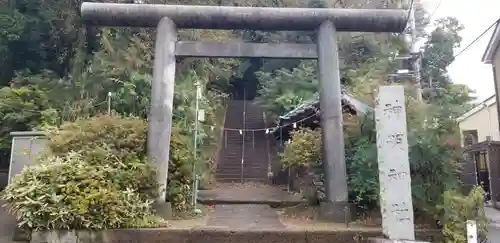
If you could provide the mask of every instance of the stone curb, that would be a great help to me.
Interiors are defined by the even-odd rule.
[[[208,243],[212,242],[223,243],[232,243],[236,242],[241,243],[298,243],[309,242],[322,243],[366,243],[371,242],[370,238],[375,237],[380,237],[380,232],[375,231],[369,232],[360,232],[355,230],[345,231],[314,231],[292,230],[235,230],[207,228],[195,229],[180,229],[154,228],[152,229],[126,229],[99,231],[65,231],[33,232],[32,236],[31,243],[58,243],[62,242],[69,243],[170,243]],[[438,239],[435,232],[428,231],[418,235],[423,239],[435,241]]]

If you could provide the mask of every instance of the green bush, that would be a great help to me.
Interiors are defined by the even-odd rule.
[[[379,187],[378,172],[377,149],[370,137],[366,136],[354,136],[349,138],[346,144],[346,158],[348,177],[348,186],[350,190],[351,199],[354,200],[359,208],[369,210],[375,208],[379,203]]]
[[[48,146],[52,154],[57,155],[64,155],[71,151],[81,151],[85,154],[92,153],[95,149],[105,145],[110,149],[115,157],[122,161],[138,158],[144,158],[146,155],[145,147],[147,134],[147,124],[144,120],[134,117],[119,117],[102,115],[87,119],[83,119],[62,125],[60,129],[56,129],[48,134],[49,142]]]
[[[121,173],[120,168],[107,165],[89,165],[81,153],[71,152],[62,157],[52,156],[44,157],[38,165],[26,168],[12,182],[4,191],[3,199],[6,200],[8,209],[19,221],[20,226],[38,230],[49,229],[97,229],[153,226],[155,222],[152,212],[151,205],[152,201],[142,199],[135,191],[121,186],[117,181],[116,175]]]
[[[186,135],[182,134],[181,129],[177,127],[173,127],[172,132],[171,147],[171,154],[169,164],[169,168],[167,196],[176,211],[185,211],[188,207],[191,193],[192,173],[193,154],[189,148],[191,148],[191,140]]]
[[[74,229],[87,228],[96,229],[150,226],[156,224],[152,213],[151,204],[158,193],[154,166],[147,159],[145,150],[147,126],[145,121],[137,118],[125,117],[99,116],[84,120],[79,120],[48,132],[48,152],[40,157],[37,164],[24,170],[5,191],[3,197],[10,211],[20,219],[22,227],[38,229]],[[190,189],[192,156],[189,150],[189,139],[174,126],[171,143],[171,156],[169,170],[167,195],[176,210],[185,210],[188,204]]]
[[[308,128],[302,128],[291,133],[292,137],[291,141],[286,146],[284,150],[280,155],[282,165],[286,168],[294,166],[307,166],[321,163],[321,133],[320,129],[312,130]]]
[[[64,124],[61,128],[49,132],[48,136],[49,140],[48,145],[51,155],[58,156],[63,156],[72,151],[76,151],[80,153],[85,161],[91,166],[110,165],[120,170],[116,173],[114,181],[122,186],[122,188],[130,188],[138,192],[145,199],[153,198],[158,194],[154,166],[146,160],[146,154],[145,149],[147,130],[147,125],[145,121],[134,117],[118,117],[103,115],[87,119],[78,120],[72,123]]]
[[[157,185],[153,167],[149,163],[145,163],[146,151],[147,124],[144,120],[134,117],[112,117],[105,115],[66,124],[49,134],[49,147],[54,155],[63,155],[69,151],[81,151],[88,162],[93,165],[104,163],[107,164],[111,163],[122,168],[120,176],[122,185],[134,185],[131,189],[136,189],[147,198],[154,198],[157,194]],[[189,149],[192,145],[188,137],[182,133],[182,129],[174,126],[172,130],[168,179],[167,197],[176,211],[183,211],[187,209],[189,197],[191,190],[191,165],[193,160],[192,153]]]
[[[477,225],[479,238],[482,240],[486,239],[487,235],[487,221],[484,212],[484,190],[480,187],[475,187],[469,194],[465,196],[458,192],[453,190],[445,192],[443,196],[443,205],[440,207],[443,212],[443,218],[442,218],[444,242],[447,243],[467,243],[466,230],[466,220],[472,220],[476,221]]]

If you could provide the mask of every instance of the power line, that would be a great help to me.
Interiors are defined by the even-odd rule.
[[[464,48],[457,53],[453,58],[454,59],[464,52],[470,47],[474,44],[481,38],[492,28],[500,21],[500,18],[493,23],[484,31],[483,30],[482,34],[477,37]]]
[[[478,36],[472,41],[464,48],[460,50],[457,54],[454,55],[450,64],[455,61],[457,57],[463,53],[480,39],[490,30],[497,24],[500,22],[500,18],[494,22],[485,30]]]
[[[440,0],[437,6],[432,13],[428,19],[428,21],[430,21],[436,13],[439,8],[441,5],[443,1],[444,0]]]

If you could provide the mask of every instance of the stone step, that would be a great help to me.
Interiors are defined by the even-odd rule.
[[[243,184],[239,183],[225,184],[220,186],[220,187],[209,190],[201,190],[198,194],[198,198],[201,203],[208,204],[214,204],[218,205],[223,204],[255,204],[253,205],[265,204],[274,207],[286,204],[287,205],[294,205],[305,202],[299,194],[292,194],[282,189],[282,188],[266,185],[270,180],[262,178],[263,183],[247,183]],[[236,183],[242,178],[234,178]],[[255,180],[259,178],[251,178]]]
[[[222,175],[231,174],[231,175],[236,174],[241,174],[241,166],[240,168],[234,167],[220,167],[222,168],[218,168],[216,171],[218,175]],[[244,167],[243,169],[243,173],[246,174],[263,174],[267,175],[268,171],[268,168],[266,167]]]
[[[244,166],[243,169],[243,173],[246,174],[265,174],[267,175],[268,170],[268,166]],[[241,174],[241,167],[237,167],[235,166],[233,167],[218,167],[216,170],[217,174]]]
[[[243,173],[243,178],[246,179],[253,179],[264,180],[264,179],[268,180],[268,177],[266,172],[261,172],[263,173]],[[217,174],[216,178],[219,182],[220,180],[218,179],[237,179],[241,178],[241,172],[239,173],[223,173]]]
[[[248,149],[243,157],[241,153],[234,153],[230,154],[229,152],[224,153],[218,158],[222,160],[225,159],[231,160],[236,159],[240,162],[237,163],[241,163],[241,159],[244,159],[244,162],[250,163],[251,162],[263,163],[267,163],[268,158],[269,158],[267,154],[256,154],[252,155],[253,152],[249,150]]]
[[[241,177],[237,176],[239,177],[230,177],[216,178],[216,180],[220,183],[240,183],[241,181]],[[246,176],[245,176],[243,180],[243,182],[252,182],[265,183],[269,183],[269,179],[267,177],[265,178],[250,178]],[[208,203],[207,201],[203,204],[217,204],[214,202]]]
[[[268,137],[264,131],[244,131],[241,135],[239,130],[226,130],[224,133],[223,147],[219,157],[218,165],[216,171],[216,178],[220,181],[241,181],[241,161],[243,156],[244,161],[244,165],[243,173],[245,178],[249,177],[253,180],[261,180],[268,181],[267,175],[268,169],[269,150]],[[231,101],[226,113],[225,127],[237,129],[261,129],[265,128],[264,116],[261,108],[248,101]]]
[[[243,168],[245,169],[252,170],[262,169],[267,171],[268,169],[268,164],[260,161],[258,162],[247,162],[243,164]],[[217,170],[220,169],[238,169],[242,168],[241,163],[221,163],[217,165]]]
[[[268,157],[266,156],[268,155],[245,155],[243,158],[244,161],[242,162],[245,164],[267,164]],[[224,160],[233,160],[237,161],[237,164],[241,164],[241,162],[242,156],[239,154],[234,154],[232,155],[224,155],[219,159]],[[218,164],[226,164],[222,162]]]
[[[246,174],[252,174],[267,175],[268,171],[268,167],[258,166],[251,167],[247,166],[248,167],[243,167],[243,173]],[[235,167],[218,167],[215,172],[219,175],[232,174],[241,174],[241,167]]]
[[[267,138],[263,136],[256,136],[252,137],[251,135],[245,137],[241,135],[238,136],[228,137],[222,142],[236,142],[241,141],[249,142],[256,141],[267,144]]]
[[[251,144],[247,145],[245,143],[245,156],[261,156],[261,158],[267,158],[267,151],[265,146],[263,145],[256,145],[252,146]],[[224,151],[221,152],[221,156],[228,155],[236,155],[241,156],[242,152],[242,144],[238,144],[234,143],[230,146],[232,147],[223,148]],[[238,147],[234,146],[236,145],[240,145]]]

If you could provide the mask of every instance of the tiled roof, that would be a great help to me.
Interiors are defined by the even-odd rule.
[[[312,98],[295,107],[294,109],[279,117],[278,124],[282,124],[284,121],[293,122],[304,113],[312,109],[320,109],[319,102],[319,93],[315,93]],[[349,93],[345,88],[342,88],[341,96],[343,106],[348,106],[359,114],[364,114],[368,112],[372,111],[372,107],[356,98],[353,94]],[[273,133],[279,129],[277,128],[273,128]]]

